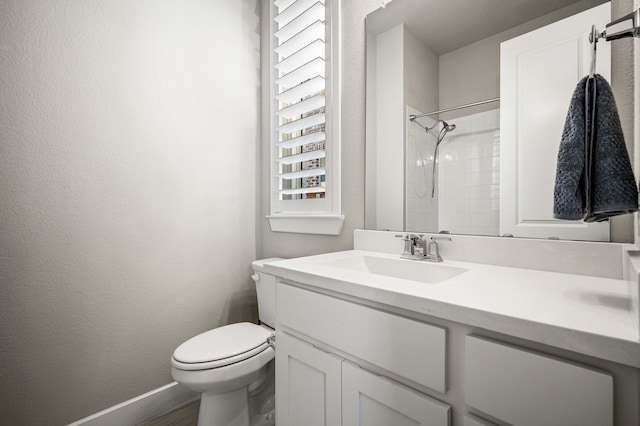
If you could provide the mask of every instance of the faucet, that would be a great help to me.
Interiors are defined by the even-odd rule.
[[[425,257],[425,240],[422,234],[417,235],[413,234],[407,234],[405,235],[399,234],[394,236],[398,238],[403,238],[404,246],[403,253],[401,254],[401,258],[417,260],[423,260]]]
[[[439,250],[437,240],[453,241],[450,237],[430,237],[428,244],[423,234],[405,234],[407,235],[399,234],[394,236],[398,238],[403,238],[404,244],[403,254],[402,252],[401,258],[416,260],[424,260],[430,262],[443,262],[443,260],[439,253]]]
[[[436,240],[441,240],[452,241],[451,237],[431,237],[424,255],[425,260],[431,262],[442,262],[443,260],[439,253],[438,245]]]

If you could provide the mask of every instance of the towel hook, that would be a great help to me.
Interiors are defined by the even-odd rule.
[[[596,57],[597,43],[601,35],[597,30],[595,25],[592,25],[591,32],[589,36],[589,40],[591,44],[591,56],[590,73],[590,77],[594,76],[596,68]]]

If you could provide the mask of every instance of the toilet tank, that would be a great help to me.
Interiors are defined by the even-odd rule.
[[[252,267],[254,271],[252,278],[256,284],[256,289],[258,305],[258,312],[260,321],[270,327],[275,329],[276,280],[274,276],[264,272],[264,264],[284,259],[282,258],[270,258],[266,259],[258,260],[252,262]]]

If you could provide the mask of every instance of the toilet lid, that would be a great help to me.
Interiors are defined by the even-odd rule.
[[[256,350],[261,351],[268,346],[267,339],[271,334],[268,330],[253,323],[244,322],[220,327],[206,332],[189,339],[178,347],[173,354],[173,358],[180,363],[193,364],[210,363],[214,361],[223,361],[227,358],[236,362],[254,355]],[[248,355],[243,358],[243,354]]]

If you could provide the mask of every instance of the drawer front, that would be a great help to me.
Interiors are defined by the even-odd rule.
[[[536,353],[472,336],[467,336],[465,340],[465,396],[467,403],[477,409],[506,422],[520,426],[558,425],[595,426],[613,425],[613,376]]]
[[[442,393],[446,393],[446,329],[395,315],[339,299],[285,284],[277,284],[277,323],[295,330],[384,369]]]
[[[362,369],[355,365],[345,361],[342,368],[343,387],[342,392],[342,425],[347,426],[448,426],[450,422],[450,406],[404,386],[387,378],[375,375]]]

